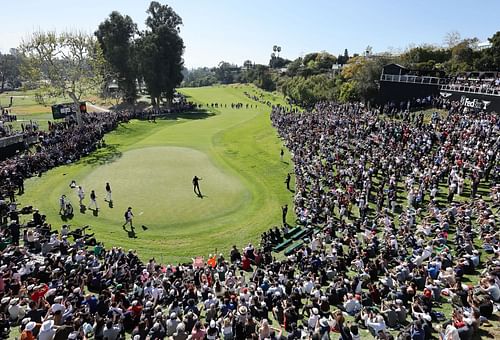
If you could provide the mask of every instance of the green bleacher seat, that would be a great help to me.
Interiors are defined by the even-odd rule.
[[[304,242],[300,241],[302,242],[298,242],[289,247],[285,250],[284,255],[287,256],[291,255],[298,249],[302,246],[303,246]]]
[[[284,235],[285,238],[290,238],[301,230],[302,230],[302,227],[301,226],[297,226],[293,228],[288,231],[289,232]]]
[[[274,247],[274,252],[279,252],[283,250],[289,246],[292,242],[292,240],[288,239]]]
[[[296,240],[301,239],[305,234],[306,236],[309,230],[304,228],[303,230],[302,228],[302,230],[291,237],[292,240]]]

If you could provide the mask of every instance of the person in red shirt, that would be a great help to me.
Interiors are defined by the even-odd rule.
[[[249,258],[243,255],[241,263],[241,267],[244,271],[248,271],[251,270],[251,263]]]
[[[43,297],[44,297],[47,292],[49,289],[47,285],[46,284],[42,284],[38,286],[37,286],[31,296],[32,301],[37,302]]]
[[[131,303],[133,304],[127,309],[133,313],[135,318],[139,318],[142,312],[143,307],[139,303],[137,300],[135,300]]]

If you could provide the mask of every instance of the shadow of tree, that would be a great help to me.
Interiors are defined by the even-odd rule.
[[[107,144],[106,146],[97,150],[86,157],[82,160],[83,164],[90,165],[102,165],[114,162],[122,156],[122,152],[118,150],[117,144]]]
[[[205,119],[210,117],[215,116],[215,113],[204,109],[199,109],[201,110],[197,110],[186,112],[175,112],[162,115],[157,117],[156,119],[159,120],[169,120],[188,119],[192,120]]]

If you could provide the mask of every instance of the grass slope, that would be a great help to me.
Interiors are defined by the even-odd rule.
[[[226,252],[233,243],[240,246],[249,241],[258,241],[260,233],[280,221],[280,205],[291,202],[292,197],[283,184],[287,172],[291,171],[293,165],[279,161],[280,141],[269,121],[269,107],[251,100],[244,96],[243,91],[258,93],[255,88],[247,86],[223,86],[180,90],[192,100],[203,104],[215,102],[226,104],[227,108],[214,109],[212,114],[186,114],[159,121],[155,124],[139,121],[127,123],[105,137],[108,146],[73,164],[53,169],[39,178],[30,179],[26,184],[26,194],[20,198],[23,204],[34,204],[44,212],[55,227],[59,227],[58,196],[68,192],[74,205],[77,205],[76,193],[69,191],[69,183],[73,179],[82,184],[88,196],[92,188],[96,190],[101,208],[98,218],[88,211],[84,214],[76,212],[71,225],[90,224],[98,239],[104,241],[105,245],[137,249],[142,258],[154,257],[163,262],[189,261],[192,256],[212,253],[216,248]],[[151,227],[145,233],[137,228],[137,239],[121,229],[124,208],[130,204],[134,207],[136,225],[147,224]],[[194,196],[190,180],[194,174],[203,177],[201,188],[208,197],[202,201]],[[109,181],[113,187],[115,206],[110,210],[104,200],[104,181]],[[253,109],[230,109],[230,103],[253,104]],[[266,100],[280,102],[280,98],[267,94]],[[147,207],[134,206],[134,201],[152,205]],[[164,158],[154,159],[157,152],[167,154]],[[165,185],[172,188],[165,192]],[[144,211],[144,215],[138,216],[139,211]]]

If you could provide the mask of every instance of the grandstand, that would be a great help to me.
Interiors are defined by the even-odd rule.
[[[380,79],[380,96],[379,98],[381,103],[395,102],[405,102],[420,98],[440,97],[452,101],[459,101],[470,108],[475,109],[479,108],[488,111],[500,112],[500,72],[468,72],[452,76],[447,75],[443,72],[433,71],[410,70],[403,66],[396,64],[389,64],[384,67]]]

